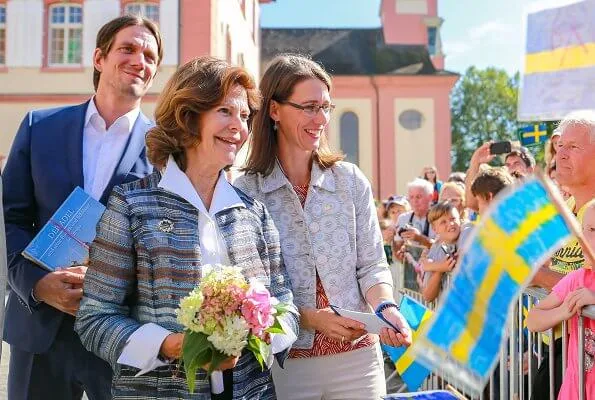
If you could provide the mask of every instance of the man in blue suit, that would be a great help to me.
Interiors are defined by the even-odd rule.
[[[76,186],[80,186],[93,197],[105,204],[114,185],[138,179],[152,172],[152,167],[147,160],[143,137],[152,124],[139,110],[141,99],[151,86],[163,53],[161,35],[156,25],[149,20],[134,16],[122,16],[109,22],[100,29],[94,54],[94,80],[95,94],[89,101],[79,105],[28,112],[16,135],[2,178],[8,261],[8,279],[12,290],[7,304],[4,337],[11,347],[8,389],[9,400],[34,399],[80,399],[84,390],[90,400],[111,398],[111,368],[107,363],[84,349],[73,327],[81,296],[86,266],[67,267],[54,272],[48,272],[24,258],[21,252]]]

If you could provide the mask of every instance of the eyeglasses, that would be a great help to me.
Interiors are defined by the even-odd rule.
[[[325,104],[321,105],[315,104],[311,104],[303,106],[289,101],[284,101],[279,103],[288,105],[292,107],[300,110],[309,117],[316,117],[321,109],[326,116],[330,115],[336,106],[333,104]]]

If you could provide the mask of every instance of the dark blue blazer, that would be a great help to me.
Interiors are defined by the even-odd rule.
[[[45,353],[53,342],[63,319],[73,317],[45,304],[35,305],[30,295],[33,287],[47,272],[21,256],[22,251],[76,186],[84,187],[83,168],[83,129],[88,102],[79,105],[33,111],[27,114],[16,135],[2,176],[3,188],[3,204],[6,228],[8,267],[8,279],[11,289],[7,305],[4,329],[4,341],[24,351],[34,353]],[[141,112],[136,121],[122,156],[100,200],[105,205],[114,186],[141,178],[152,172],[152,167],[146,158],[145,135],[152,124]]]

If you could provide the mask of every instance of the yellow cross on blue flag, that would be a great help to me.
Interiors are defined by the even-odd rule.
[[[388,354],[395,365],[395,368],[407,386],[409,391],[415,391],[419,389],[424,381],[429,375],[431,371],[421,364],[415,361],[412,351],[408,348],[382,345],[382,349]],[[424,306],[411,298],[407,296],[402,296],[400,303],[400,310],[402,314],[407,321],[412,331],[414,341],[423,325],[431,316],[432,312]]]
[[[519,129],[519,138],[521,145],[526,147],[531,146],[543,144],[547,141],[548,135],[547,128],[547,124],[543,123],[533,124],[525,126]]]
[[[487,214],[483,215],[473,235],[464,246],[451,286],[443,296],[439,307],[411,346],[418,360],[439,373],[444,373],[455,385],[477,395],[481,393],[496,362],[504,337],[506,321],[523,287],[528,283],[534,272],[534,268],[543,264],[570,236],[570,229],[550,199],[548,191],[538,178],[531,177],[499,194]]]

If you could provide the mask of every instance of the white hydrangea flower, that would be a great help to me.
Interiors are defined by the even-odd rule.
[[[178,322],[188,329],[195,332],[202,332],[204,328],[199,322],[198,317],[198,313],[202,304],[204,299],[202,293],[198,290],[195,289],[186,297],[181,300],[179,308],[176,311]]]
[[[246,322],[242,317],[236,316],[232,316],[225,319],[224,324],[224,329],[222,330],[217,329],[207,338],[214,346],[216,349],[229,356],[240,356],[242,351],[247,345],[247,337],[249,332],[249,328]]]

